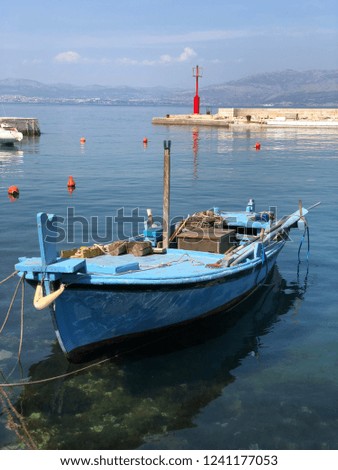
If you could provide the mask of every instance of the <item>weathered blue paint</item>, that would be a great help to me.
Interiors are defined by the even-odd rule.
[[[168,249],[165,254],[154,254],[142,257],[136,257],[130,254],[119,256],[104,255],[88,259],[62,259],[57,257],[55,243],[46,244],[46,236],[55,233],[55,215],[38,214],[38,227],[41,258],[20,258],[15,268],[29,280],[35,282],[43,281],[47,293],[57,289],[60,283],[66,284],[66,288],[50,308],[58,340],[65,353],[70,354],[110,341],[118,341],[124,338],[190,321],[233,305],[254,290],[266,279],[287,239],[289,230],[308,212],[303,208],[301,215],[298,210],[271,227],[264,218],[254,217],[247,212],[234,213],[220,212],[224,218],[240,227],[256,222],[267,229],[264,237],[237,248],[229,266],[224,261],[224,255],[190,250]]]
[[[178,276],[178,282],[154,282],[150,278],[148,283],[116,285],[109,283],[109,290],[105,289],[107,284],[92,285],[82,290],[80,285],[68,288],[56,301],[55,308],[53,314],[58,332],[64,351],[68,352],[93,344],[113,339],[118,340],[125,337],[179,324],[219,310],[233,304],[235,299],[240,299],[263,282],[274,263],[278,253],[282,247],[282,243],[270,258],[267,267],[258,261],[254,267],[249,262],[245,268],[232,270],[237,272],[231,276],[217,273],[196,277],[193,282],[189,277],[189,284],[184,282],[184,278]]]
[[[37,216],[38,233],[40,250],[41,256],[41,260],[44,267],[56,261],[57,257],[56,243],[51,243],[53,242],[46,243],[47,237],[55,233],[55,228],[54,224],[57,220],[57,217],[55,215],[43,213],[38,213]]]

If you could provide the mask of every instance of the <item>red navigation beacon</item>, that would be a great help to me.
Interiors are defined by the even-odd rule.
[[[200,98],[198,94],[198,80],[201,76],[202,78],[202,70],[197,64],[197,66],[193,68],[193,77],[197,78],[196,79],[196,93],[194,98],[193,113],[196,114],[200,114]]]

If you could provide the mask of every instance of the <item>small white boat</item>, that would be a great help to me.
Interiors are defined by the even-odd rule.
[[[5,123],[1,123],[0,126],[0,145],[12,145],[16,142],[20,142],[23,138],[23,134],[17,130],[17,128],[12,126],[9,124]]]

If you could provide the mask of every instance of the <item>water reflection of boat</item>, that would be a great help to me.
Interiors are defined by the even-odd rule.
[[[24,152],[18,149],[14,146],[9,147],[0,145],[0,174],[11,173],[20,171],[19,169],[23,161]]]
[[[3,146],[5,147],[0,147],[0,162],[4,162],[10,159],[19,157],[19,158],[23,157],[24,153],[22,150],[18,149],[14,146],[13,147],[9,147]]]
[[[180,328],[162,335],[148,336],[148,342],[130,342],[123,356],[77,375],[36,386],[25,386],[17,407],[23,409],[30,433],[41,448],[54,449],[130,449],[139,447],[154,435],[160,436],[172,431],[191,427],[196,414],[222,394],[225,387],[236,380],[233,372],[247,356],[253,356],[259,353],[262,337],[269,332],[279,316],[287,313],[303,295],[297,283],[288,287],[275,267],[266,285],[260,288],[250,299],[233,309],[232,315],[219,315],[201,320],[198,324]],[[31,366],[30,371],[31,380],[38,380],[76,370],[76,366],[68,362],[54,342],[53,352],[49,358]]]

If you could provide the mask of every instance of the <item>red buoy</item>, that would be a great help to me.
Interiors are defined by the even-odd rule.
[[[18,197],[19,195],[19,188],[17,186],[13,185],[8,188],[8,194],[14,197]]]
[[[256,142],[255,146],[256,150],[260,150],[261,148],[261,144],[258,142]]]
[[[80,138],[80,143],[82,144],[86,142],[86,139],[83,137]]]
[[[68,182],[67,186],[69,187],[67,188],[75,188],[76,185],[74,180],[72,176],[69,176]]]
[[[147,144],[148,142],[148,141],[147,137],[144,137],[143,140],[143,144]]]

